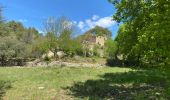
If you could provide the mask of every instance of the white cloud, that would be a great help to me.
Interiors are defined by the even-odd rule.
[[[116,21],[113,21],[111,17],[106,17],[99,19],[95,24],[102,27],[107,28],[108,28],[116,24]]]
[[[19,19],[18,21],[22,23],[28,22],[28,20],[26,19]]]
[[[75,21],[73,21],[73,24],[77,24],[77,22]]]
[[[78,22],[78,26],[82,31],[86,31],[87,30],[96,27],[94,26],[99,26],[105,28],[109,28],[115,25],[116,23],[116,21],[114,21],[113,22],[112,17],[106,17],[100,18],[99,16],[95,15],[93,16],[91,17],[93,18],[87,19],[84,21],[82,21]]]
[[[92,28],[93,28],[94,24],[95,21],[90,20],[92,19],[88,19],[84,22],[86,22],[86,25]]]
[[[41,30],[38,30],[39,33],[44,34],[45,32]]]
[[[78,24],[78,26],[82,31],[83,29],[85,25],[86,24],[82,21],[81,20]]]
[[[100,18],[99,16],[95,15],[93,15],[92,20],[96,20]]]

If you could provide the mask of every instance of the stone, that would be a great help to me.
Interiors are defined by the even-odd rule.
[[[51,58],[54,57],[54,53],[52,51],[48,51],[48,53],[42,55],[43,60],[45,57]]]
[[[55,54],[57,54],[58,58],[62,58],[66,55],[63,51],[59,51]]]

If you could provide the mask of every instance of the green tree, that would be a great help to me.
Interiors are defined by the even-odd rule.
[[[111,30],[110,32],[107,28],[99,27],[101,26],[97,26],[93,28],[86,32],[85,34],[89,34],[88,33],[92,34],[96,36],[108,36],[106,37],[111,38],[112,35]]]
[[[71,30],[64,30],[61,34],[59,38],[59,48],[64,51],[70,56],[72,56],[76,54],[79,54],[81,51],[81,47],[82,49],[81,43],[76,39],[72,37],[73,34]]]
[[[109,39],[109,41],[108,39],[106,43],[105,50],[106,56],[110,59],[117,59],[117,54],[118,56],[117,51],[118,47],[117,46],[117,42],[111,39]]]
[[[78,49],[74,49],[79,47],[81,46],[77,46],[74,44],[80,44],[75,40],[74,39],[74,35],[76,31],[76,28],[73,22],[69,20],[67,19],[69,18],[63,17],[56,18],[52,17],[49,17],[45,22],[44,24],[45,30],[47,33],[46,37],[47,37],[48,42],[49,46],[49,50],[51,50],[55,55],[58,50],[62,50],[66,52],[69,55],[75,54],[75,50],[76,50]]]
[[[0,57],[1,65],[4,66],[5,65],[5,61],[10,58],[16,56],[16,54],[18,49],[17,46],[18,48],[17,44],[18,46],[18,42],[14,36],[9,36],[11,37],[7,36],[9,37],[1,37],[0,40]]]
[[[22,23],[14,21],[10,21],[6,23],[6,28],[8,29],[6,29],[8,34],[12,34],[16,35],[17,39],[19,39],[20,40],[23,35],[24,34],[26,30],[23,25]]]
[[[124,31],[120,28],[117,39],[118,43],[120,47],[119,49],[124,49],[120,52],[125,54],[127,59],[133,61],[137,63],[148,65],[153,65],[166,64],[169,60],[170,56],[169,52],[170,36],[169,37],[170,32],[168,28],[170,25],[170,19],[168,15],[169,15],[170,11],[170,1],[168,0],[108,0],[114,4],[117,10],[113,17],[115,21],[122,22],[126,25],[124,27],[125,31]]]
[[[14,21],[5,22],[3,19],[2,14],[2,9],[0,6],[0,63],[1,65],[5,65],[8,60],[9,64],[11,60],[14,59],[17,61],[21,62],[22,59],[29,58],[37,58],[41,56],[44,52],[47,52],[47,47],[49,50],[49,45],[47,41],[46,37],[42,36],[34,27],[26,28],[22,23]]]
[[[20,38],[21,40],[22,41],[27,44],[30,44],[34,42],[34,40],[36,40],[39,36],[39,35],[38,31],[34,28],[27,28],[29,29],[24,29],[24,32]]]
[[[39,58],[42,57],[43,54],[47,53],[50,49],[50,45],[48,39],[46,37],[42,36],[43,37],[40,37],[34,41],[30,48],[31,48],[31,56],[35,58]]]

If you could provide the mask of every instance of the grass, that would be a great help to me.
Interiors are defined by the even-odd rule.
[[[159,99],[166,100],[170,99],[168,96],[170,84],[170,78],[168,70],[161,71],[159,70],[133,70],[129,68],[120,68],[116,67],[112,68],[107,67],[105,68],[82,68],[64,67],[62,68],[0,68],[0,99],[11,100],[69,100],[73,99],[97,100],[111,99],[116,100],[141,100],[146,99],[155,100]]]

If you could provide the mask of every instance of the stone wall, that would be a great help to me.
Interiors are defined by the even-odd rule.
[[[103,36],[97,36],[96,39],[96,44],[97,44],[103,47],[104,46],[107,39],[107,37]]]

